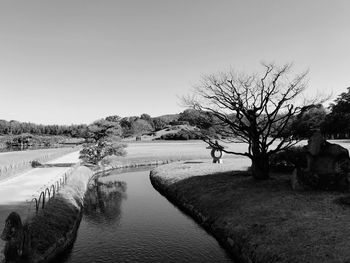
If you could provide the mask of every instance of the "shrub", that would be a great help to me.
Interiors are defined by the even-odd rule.
[[[42,165],[39,161],[35,160],[34,160],[30,162],[32,163],[31,164],[32,168],[34,168],[42,166]]]
[[[161,136],[160,139],[163,140],[191,140],[200,139],[202,138],[198,135],[194,133],[191,133],[187,131],[182,129],[176,133],[169,133]]]
[[[99,164],[100,161],[107,156],[114,155],[119,156],[123,156],[127,155],[125,150],[126,146],[127,145],[120,143],[117,141],[99,140],[96,144],[86,144],[82,150],[80,152],[80,157],[78,157],[84,161],[84,162],[96,165]]]
[[[281,172],[291,172],[296,167],[306,167],[307,163],[306,158],[306,152],[304,147],[300,146],[296,146],[292,147],[289,147],[291,148],[279,152],[270,156],[270,166],[272,171]]]

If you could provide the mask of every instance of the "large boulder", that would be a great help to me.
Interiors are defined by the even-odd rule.
[[[297,167],[293,174],[291,179],[293,188],[296,189],[307,188],[327,190],[340,190],[344,191],[349,189],[350,161],[348,150],[340,145],[327,142],[318,131],[309,139],[307,147],[305,145],[305,151],[307,162],[306,167]]]

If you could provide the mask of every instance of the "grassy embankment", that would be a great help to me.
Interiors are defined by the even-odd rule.
[[[69,148],[54,148],[50,149],[30,150],[22,151],[6,152],[0,153],[0,180],[8,177],[16,173],[18,173],[31,168],[31,161],[36,160],[40,162],[46,162],[53,159],[57,158],[63,155],[71,152],[77,150],[77,148]]]
[[[151,174],[151,180],[156,189],[198,221],[219,240],[222,245],[240,262],[350,262],[350,207],[340,204],[337,200],[347,194],[336,192],[323,192],[319,191],[305,192],[296,192],[291,189],[288,175],[273,174],[270,180],[262,181],[256,181],[246,173],[238,172],[233,172],[231,164],[218,165],[207,163],[180,162],[157,167]]]
[[[30,238],[25,239],[23,253],[28,257],[22,262],[51,262],[50,260],[69,247],[73,243],[81,220],[83,201],[88,185],[89,179],[93,176],[93,172],[85,167],[81,166],[76,168],[68,179],[67,184],[52,198],[45,204],[45,209],[40,209],[36,215],[34,206],[32,213],[24,222],[24,230]],[[0,252],[0,262],[5,257]]]

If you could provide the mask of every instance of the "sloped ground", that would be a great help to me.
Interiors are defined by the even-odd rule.
[[[241,172],[233,172],[233,167],[228,165],[223,166],[206,163],[192,163],[180,162],[159,167],[151,172],[151,180],[155,188],[197,220],[217,238],[239,262],[350,262],[350,207],[340,204],[335,200],[347,194],[336,192],[296,192],[291,190],[288,175],[274,174],[269,181],[257,181]]]
[[[52,198],[47,202],[44,209],[39,209],[39,213],[32,212],[29,218],[21,217],[24,222],[25,239],[24,246],[24,254],[27,256],[23,262],[48,262],[58,254],[71,245],[75,238],[80,222],[82,214],[83,199],[90,179],[93,173],[89,168],[81,166],[76,168],[68,180],[66,185]],[[4,259],[4,255],[0,253],[0,259]],[[1,247],[3,248],[5,244],[1,241]]]
[[[80,223],[83,200],[88,184],[88,182],[92,175],[92,171],[86,167],[80,166],[73,173],[64,187],[55,197],[50,199],[43,210],[39,210],[39,213],[25,223],[29,226],[29,230],[31,234],[31,251],[34,263],[42,260],[46,260],[52,258],[73,242]]]

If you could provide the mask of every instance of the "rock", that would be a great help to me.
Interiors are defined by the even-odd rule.
[[[292,189],[298,191],[303,190],[305,189],[303,185],[298,176],[298,168],[295,168],[293,171],[293,172],[290,179],[291,179],[291,183]]]
[[[315,155],[319,154],[320,151],[322,146],[325,141],[323,137],[319,131],[317,131],[312,135],[308,141],[308,145],[307,146],[308,150],[311,155]]]
[[[340,190],[344,191],[349,189],[350,167],[350,162],[349,153],[347,149],[337,144],[330,143],[323,139],[320,133],[317,132],[309,139],[308,144],[305,148],[307,149],[306,154],[307,163],[306,167],[298,167],[291,177],[291,182],[293,189],[298,188],[302,185],[316,189],[331,190]]]

